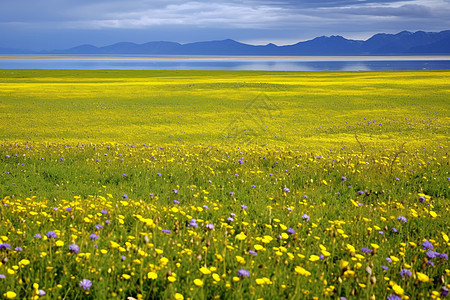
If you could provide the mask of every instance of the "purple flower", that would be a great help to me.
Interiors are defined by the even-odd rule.
[[[40,289],[38,291],[38,295],[41,296],[47,295],[46,294],[46,292],[44,290]]]
[[[175,204],[179,204],[180,202],[177,200],[176,200],[171,201]]]
[[[98,230],[103,228],[103,225],[99,224],[97,224],[96,226],[95,224],[95,229],[97,229]]]
[[[401,296],[400,298],[399,296],[395,294],[391,294],[387,296],[387,300],[401,300]]]
[[[23,249],[22,247],[17,247],[13,250],[20,252],[24,250]]]
[[[433,249],[433,246],[431,242],[427,240],[425,240],[424,242],[423,240],[422,246],[424,250]]]
[[[400,276],[403,277],[410,277],[412,276],[412,272],[411,271],[406,269],[402,269],[400,272]]]
[[[57,234],[53,231],[50,231],[45,235],[49,238],[57,238]]]
[[[187,226],[191,227],[198,228],[198,225],[196,219],[191,219],[189,225]]]
[[[324,260],[325,258],[326,257],[322,254],[319,256],[320,260]]]
[[[110,220],[106,220],[105,223],[106,224],[110,224]]]
[[[121,258],[122,261],[126,260],[126,256],[122,255]]]
[[[295,234],[295,230],[291,228],[289,228],[285,231],[289,234]]]
[[[102,215],[103,214],[107,214],[107,210],[101,210]]]
[[[37,238],[41,238],[41,235],[38,233],[37,235],[36,233],[34,237]]]
[[[427,265],[433,267],[435,266],[433,262],[431,261],[427,261]]]
[[[203,208],[207,210],[209,209],[209,207],[205,205],[203,205]]]
[[[7,277],[3,274],[0,274],[0,279],[4,279]]]
[[[426,199],[422,196],[420,196],[419,199],[420,202],[423,203],[424,203]]]
[[[68,247],[70,251],[74,252],[76,255],[79,251],[79,246],[75,244],[70,244],[72,245],[68,245],[70,246]]]
[[[178,194],[178,190],[176,189],[171,190],[174,192],[172,193]]]
[[[399,231],[394,227],[391,229],[393,233],[397,233]]]
[[[444,253],[442,253],[438,256],[441,258],[446,259],[444,260],[448,261],[448,255]]]
[[[407,223],[407,221],[406,217],[402,216],[400,216],[396,219],[399,221],[405,223]]]
[[[250,276],[250,272],[248,270],[244,269],[239,269],[237,273],[239,277],[248,277]]]
[[[385,266],[381,266],[381,268],[385,271],[386,271],[390,268],[386,266]]]
[[[392,263],[392,259],[388,257],[387,259],[386,257],[386,260],[388,263]]]
[[[92,282],[91,281],[87,279],[82,279],[84,280],[80,281],[79,285],[85,290],[87,290],[92,286]]]
[[[366,248],[361,248],[360,250],[364,253],[371,253],[374,251],[372,249]]]
[[[125,193],[124,195],[123,193],[122,198],[127,199],[128,199],[128,197]]]
[[[229,192],[230,197],[231,196],[234,196],[236,194],[233,192]]]
[[[303,220],[308,221],[310,220],[310,217],[308,215],[304,214],[302,217]]]
[[[249,250],[248,253],[254,256],[258,255],[257,254],[257,252],[253,250]]]
[[[123,177],[127,177],[127,174],[123,173],[122,175]]]
[[[170,230],[166,229],[162,229],[163,234],[164,233],[171,234],[172,232]]]
[[[357,192],[359,195],[363,195],[364,193],[365,192],[361,190]]]
[[[213,230],[214,229],[214,225],[209,223],[210,224],[206,224],[206,228],[210,230]]]
[[[237,161],[240,163],[238,164],[243,164],[245,162],[241,159]]]
[[[344,176],[342,176],[341,179],[342,181],[346,181],[348,179]]]
[[[432,258],[440,257],[440,253],[437,252],[432,250],[428,250],[430,251],[427,251],[426,255],[431,259]]]
[[[98,235],[95,234],[91,234],[90,237],[91,240],[97,240],[99,238]]]
[[[256,185],[251,185],[252,188],[256,188]]]
[[[65,210],[68,212],[71,212],[72,208],[71,207],[67,207]]]
[[[382,235],[385,233],[382,231],[377,232]]]
[[[234,220],[231,216],[227,218],[227,221],[231,222],[235,221]]]
[[[294,210],[288,206],[286,209],[290,212],[292,212]]]
[[[0,249],[9,249],[7,250],[11,249],[11,245],[7,243],[4,243],[0,244]]]
[[[287,193],[290,192],[289,188],[286,187],[282,190]]]
[[[231,213],[230,215],[233,219],[236,215],[234,213]]]
[[[241,207],[240,205],[241,209],[245,210],[245,209],[249,208],[245,205],[241,205]]]
[[[449,293],[449,289],[445,286],[442,286],[441,289],[441,295],[442,297],[446,297]]]

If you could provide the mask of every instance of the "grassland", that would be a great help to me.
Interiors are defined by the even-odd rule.
[[[181,71],[82,71],[0,70],[0,198],[0,294],[6,298],[91,299],[184,299],[329,299],[387,299],[437,299],[447,294],[450,274],[448,259],[450,221],[448,139],[450,120],[450,72],[243,72]]]

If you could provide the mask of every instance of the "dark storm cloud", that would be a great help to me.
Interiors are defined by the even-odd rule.
[[[436,31],[450,28],[450,7],[449,0],[300,0],[254,0],[245,2],[234,0],[221,1],[215,0],[195,0],[191,1],[173,0],[38,0],[1,0],[0,5],[0,31],[2,35],[1,47],[17,42],[23,37],[22,44],[26,44],[25,37],[42,36],[42,44],[48,43],[57,46],[55,38],[67,44],[72,37],[84,35],[87,43],[94,40],[98,43],[108,42],[112,39],[104,36],[110,36],[118,41],[128,40],[133,37],[132,41],[143,42],[157,38],[184,42],[204,38],[233,38],[243,41],[292,42],[320,35],[339,34],[352,37],[366,37],[377,32],[396,32],[404,30],[417,30]]]

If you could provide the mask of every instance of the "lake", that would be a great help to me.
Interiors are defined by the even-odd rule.
[[[76,69],[85,70],[108,69],[133,70],[255,70],[278,71],[371,71],[424,70],[450,70],[450,56],[430,56],[398,57],[392,56],[374,57],[370,56],[360,57],[222,57],[211,57],[157,56],[117,56],[113,57],[103,56],[66,56],[60,55],[56,56],[48,55],[33,56],[23,55],[0,55],[0,69]]]

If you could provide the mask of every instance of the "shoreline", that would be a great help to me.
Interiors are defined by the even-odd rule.
[[[109,60],[113,61],[118,60],[144,60],[155,61],[159,60],[200,61],[206,60],[217,61],[297,61],[429,61],[450,60],[450,55],[443,55],[435,56],[431,55],[421,56],[207,56],[203,55],[195,56],[137,56],[104,56],[62,55],[5,55],[0,54],[0,60],[87,60]]]

